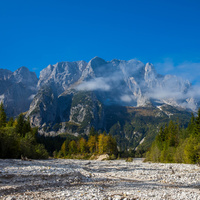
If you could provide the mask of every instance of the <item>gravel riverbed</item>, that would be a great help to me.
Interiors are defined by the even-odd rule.
[[[133,162],[126,162],[123,160],[103,161],[85,160],[66,160],[62,159],[42,160],[38,160],[26,161],[9,159],[0,159],[0,199],[12,200],[23,199],[90,199],[106,199],[113,200],[122,199],[126,200],[145,199],[181,199],[200,200],[200,167],[196,165],[182,164],[145,163],[140,159],[134,159]]]

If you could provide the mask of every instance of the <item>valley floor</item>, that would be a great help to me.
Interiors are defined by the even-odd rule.
[[[0,199],[57,199],[126,199],[184,199],[188,199],[192,200],[196,199],[200,199],[200,167],[196,165],[180,164],[169,164],[147,163],[143,163],[141,159],[134,159],[133,162],[125,162],[124,160],[106,161],[72,160],[57,159],[49,160],[34,160],[30,161],[14,160],[7,160],[0,159]]]

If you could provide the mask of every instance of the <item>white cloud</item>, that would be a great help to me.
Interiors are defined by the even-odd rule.
[[[77,90],[81,90],[92,91],[96,90],[109,91],[111,88],[109,84],[107,82],[106,84],[106,79],[102,78],[96,78],[92,80],[86,82],[86,81],[77,86]]]
[[[33,100],[35,96],[35,94],[31,94],[33,95],[29,96],[28,100]]]
[[[121,99],[120,97],[121,101],[126,102],[127,102],[127,103],[132,101],[134,97],[131,95],[123,95],[122,97],[121,95]]]
[[[164,62],[160,63],[156,63],[154,64],[156,69],[157,69],[158,73],[165,74],[171,74],[175,75],[179,77],[181,77],[188,80],[194,84],[200,85],[200,63],[192,62],[186,62],[188,61],[175,65],[174,62],[170,59],[165,59]]]

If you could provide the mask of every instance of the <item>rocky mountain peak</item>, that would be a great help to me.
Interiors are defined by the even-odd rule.
[[[30,72],[28,68],[23,66],[24,67],[21,67],[15,71],[13,73],[11,77],[11,80],[14,82],[20,83],[20,82],[24,84],[37,84],[38,80],[37,76],[36,76],[35,72]]]
[[[95,57],[89,61],[88,65],[89,65],[94,69],[100,66],[107,64],[107,62],[103,59],[97,56]]]
[[[144,77],[145,81],[150,83],[150,82],[154,81],[155,82],[157,77],[157,73],[153,65],[154,64],[148,63],[145,65],[145,72]]]
[[[64,93],[67,94],[66,90],[73,89],[77,92],[82,91],[93,91],[99,95],[97,95],[101,103],[109,102],[106,104],[119,104],[133,106],[144,106],[148,103],[149,104],[156,100],[164,104],[168,104],[174,106],[184,106],[184,108],[191,108],[194,110],[199,106],[191,92],[192,87],[190,83],[175,76],[169,75],[163,76],[158,74],[154,68],[153,64],[149,63],[145,64],[140,61],[133,59],[128,61],[115,59],[111,61],[106,61],[99,57],[95,57],[88,62],[83,61],[65,62],[59,62],[53,65],[48,65],[48,67],[42,70],[40,74],[39,81],[34,73],[29,71],[27,67],[22,67],[14,72],[7,70],[0,69],[0,94],[4,102],[15,102],[16,96],[20,91],[20,97],[25,91],[29,104],[29,105],[36,93],[45,91],[45,88],[51,88],[55,99]],[[32,105],[40,96],[36,96],[34,100],[33,99]],[[193,101],[189,101],[190,98],[193,98]],[[9,85],[13,86],[8,89]]]
[[[50,65],[46,68],[42,70],[40,74],[40,78],[38,84],[38,88],[41,88],[42,86],[49,85],[53,86],[57,90],[58,94],[60,94],[66,90],[71,84],[73,84],[79,80],[81,76],[84,69],[86,68],[87,64],[85,61],[78,61],[74,62],[60,62],[53,65]]]
[[[5,69],[0,69],[0,80],[5,80],[9,79],[12,74],[13,73],[9,70]]]
[[[155,73],[155,69],[153,65],[154,64],[152,64],[148,62],[147,64],[146,62],[145,68],[145,72],[149,72],[154,71]]]
[[[38,79],[35,73],[34,72],[30,72],[28,68],[24,67],[22,67],[16,70],[17,71],[12,72],[8,70],[0,70],[0,100],[4,103],[8,117],[12,116],[14,117],[18,115],[22,112],[24,112],[28,110],[31,102],[33,98],[37,91],[37,85]]]

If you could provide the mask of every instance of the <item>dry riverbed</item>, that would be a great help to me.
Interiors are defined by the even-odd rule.
[[[65,160],[64,159],[46,160],[34,160],[30,161],[14,160],[7,160],[0,159],[0,199],[14,200],[17,199],[97,199],[127,199],[181,199],[200,200],[200,167],[196,165],[178,164],[143,163],[141,159],[134,159],[133,162],[125,162],[124,160],[106,161]]]

